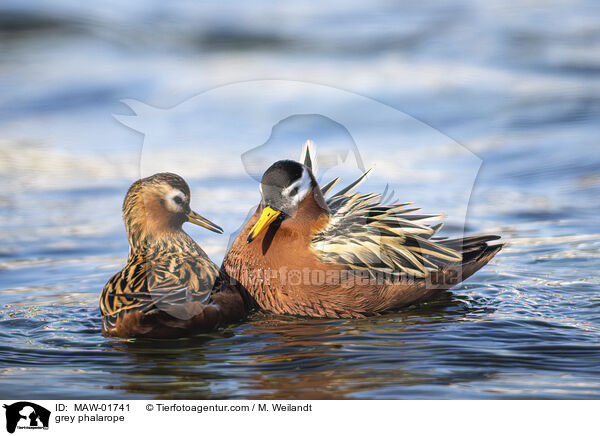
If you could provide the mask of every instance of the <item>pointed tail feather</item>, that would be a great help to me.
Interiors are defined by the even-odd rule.
[[[490,245],[486,243],[480,246],[479,249],[470,251],[466,253],[463,252],[463,262],[451,264],[441,268],[429,278],[431,287],[441,290],[450,288],[460,283],[468,278],[488,263],[502,248],[504,244]]]

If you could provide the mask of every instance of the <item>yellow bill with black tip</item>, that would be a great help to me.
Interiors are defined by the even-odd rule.
[[[217,233],[223,233],[223,229],[209,220],[203,217],[194,211],[190,211],[187,215],[188,221],[195,224]]]
[[[281,211],[275,210],[268,206],[266,206],[263,211],[259,219],[250,230],[247,240],[247,244],[248,243],[255,239],[260,233],[267,229],[270,224],[281,214]]]

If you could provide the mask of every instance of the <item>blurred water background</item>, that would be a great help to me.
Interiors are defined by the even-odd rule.
[[[4,398],[385,398],[441,399],[532,398],[600,398],[600,297],[598,267],[600,253],[600,3],[593,0],[404,2],[269,2],[115,1],[86,3],[64,0],[51,2],[4,0],[0,6],[0,396]],[[363,189],[376,190],[391,182],[400,201],[414,201],[428,212],[449,212],[449,232],[462,230],[463,194],[470,198],[466,224],[467,233],[498,232],[509,244],[488,267],[434,302],[372,319],[356,321],[311,320],[255,314],[248,321],[209,335],[171,341],[127,341],[102,338],[97,298],[106,280],[124,264],[128,248],[119,210],[127,187],[139,176],[144,135],[118,122],[112,114],[133,114],[120,100],[131,99],[162,108],[173,107],[202,92],[226,84],[275,78],[322,85],[370,97],[415,118],[395,147],[389,129],[375,125],[372,144],[358,143],[365,164],[376,163],[381,170]],[[257,185],[242,155],[262,143],[249,141],[246,148],[192,135],[185,143],[167,143],[168,135],[152,143],[180,165],[193,190],[192,207],[233,233],[259,198]],[[316,119],[300,121],[279,138],[291,148],[272,147],[266,156],[275,160],[298,152],[300,137],[327,138],[331,123]],[[185,227],[218,264],[223,258],[229,238]],[[235,132],[238,120],[220,119],[218,110],[207,120],[188,112],[177,118],[184,123]],[[476,180],[472,194],[458,182],[460,173]],[[478,158],[465,168],[457,144]],[[264,93],[260,105],[281,104],[279,95]],[[229,106],[249,104],[246,96],[233,94]],[[354,116],[356,108],[345,106],[335,110]],[[427,138],[447,138],[428,145]]]

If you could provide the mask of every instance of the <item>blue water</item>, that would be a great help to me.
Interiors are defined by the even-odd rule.
[[[600,223],[600,4],[592,0],[508,5],[500,1],[461,0],[436,5],[348,2],[314,6],[292,1],[280,4],[233,1],[220,6],[185,2],[136,2],[94,6],[68,0],[46,3],[6,1],[0,7],[0,392],[2,398],[368,398],[458,399],[539,398],[583,399],[600,398]],[[119,210],[127,187],[138,177],[159,169],[182,173],[192,186],[192,207],[227,229],[223,237],[185,226],[216,263],[221,262],[231,238],[260,196],[255,178],[269,161],[295,156],[305,138],[313,138],[322,149],[350,150],[347,172],[350,177],[362,166],[377,165],[363,191],[379,191],[389,183],[401,201],[413,201],[427,212],[448,212],[446,233],[501,233],[507,247],[473,278],[429,303],[367,320],[312,320],[261,314],[211,334],[171,341],[103,339],[97,299],[106,280],[124,264],[128,248]],[[262,92],[254,80],[278,79],[306,85],[307,93]],[[342,124],[304,112],[270,132],[273,123],[309,103]],[[146,106],[124,105],[123,98],[166,110],[153,119]],[[217,92],[207,101],[205,91],[246,82],[250,84]],[[358,104],[345,104],[340,90],[356,96]],[[377,102],[375,111],[363,110],[366,96]],[[391,107],[403,122],[381,116]],[[319,85],[328,90],[318,99],[311,100]],[[323,164],[323,181],[336,171]],[[139,120],[123,121],[134,110]]]

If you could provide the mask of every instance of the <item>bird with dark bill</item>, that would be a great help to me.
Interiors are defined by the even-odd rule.
[[[470,276],[490,261],[501,248],[501,244],[487,244],[500,236],[489,235],[452,239],[435,237],[442,224],[431,225],[427,223],[442,216],[421,214],[408,203],[389,204],[384,195],[356,193],[355,189],[367,176],[370,170],[344,189],[326,198],[339,179],[338,177],[320,188],[311,169],[314,160],[307,140],[300,162],[285,160],[274,163],[263,175],[260,186],[262,200],[254,214],[238,234],[224,260],[221,270],[222,279],[234,284],[241,293],[249,306],[281,314],[334,318],[358,318],[388,312],[413,303],[428,300]]]
[[[129,188],[123,204],[123,215],[129,242],[129,254],[126,266],[111,278],[102,290],[100,304],[104,334],[108,336],[168,338],[212,330],[223,324],[241,319],[244,315],[244,304],[238,291],[225,288],[215,293],[211,292],[218,274],[218,268],[192,238],[182,230],[182,224],[189,222],[221,234],[223,229],[190,209],[190,188],[180,176],[170,173],[160,173],[137,181]]]

